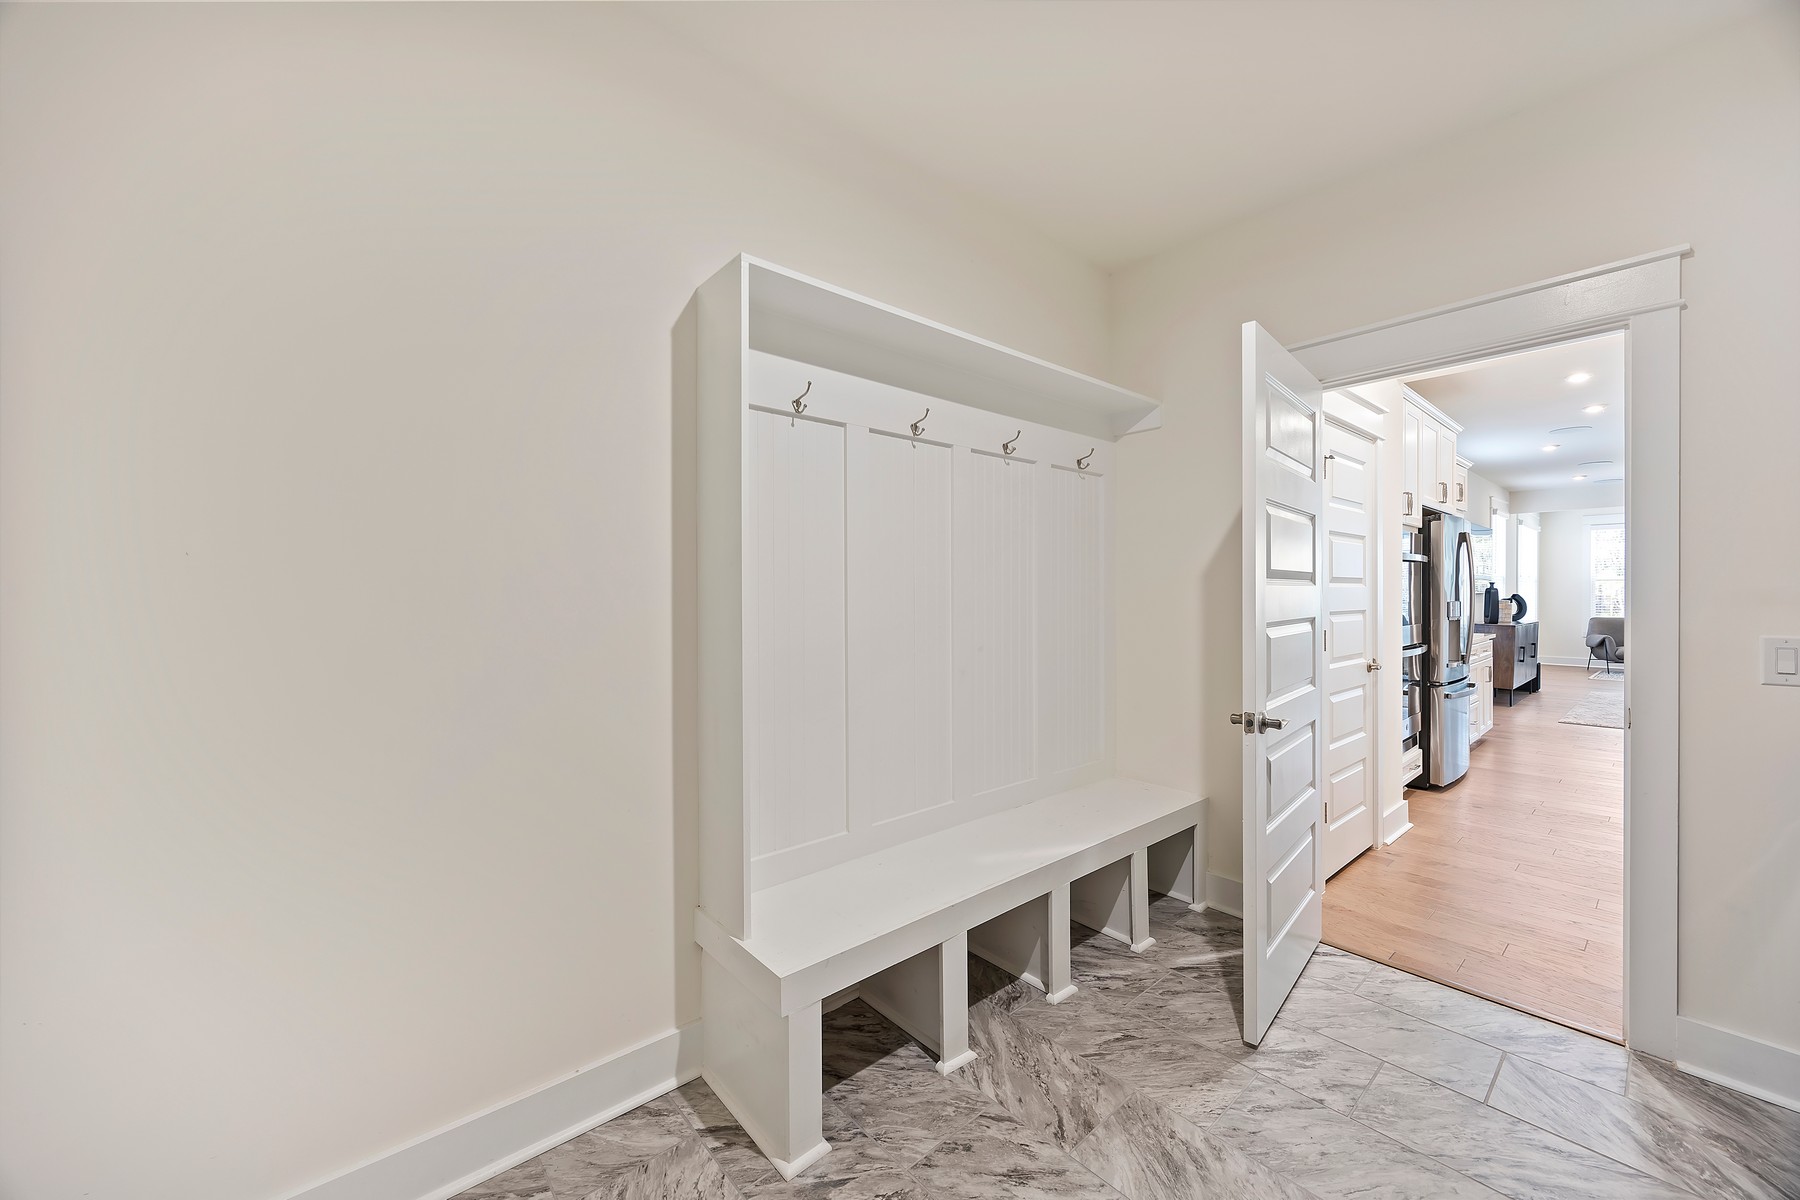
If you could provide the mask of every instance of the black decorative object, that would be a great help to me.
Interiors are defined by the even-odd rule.
[[[1496,583],[1489,582],[1484,594],[1484,624],[1499,624],[1500,597]]]
[[[1527,604],[1522,595],[1515,593],[1510,598],[1511,603],[1515,605],[1515,610],[1511,618],[1514,623],[1523,622],[1527,612]]]

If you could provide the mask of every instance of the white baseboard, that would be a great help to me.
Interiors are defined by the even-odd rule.
[[[1675,1064],[1687,1072],[1781,1106],[1800,1112],[1800,1052],[1728,1031],[1692,1018],[1676,1017],[1678,1056]]]
[[[697,1021],[586,1067],[577,1073],[427,1135],[340,1174],[291,1194],[287,1200],[444,1200],[699,1076],[701,1061],[701,1025]]]
[[[1206,876],[1206,904],[1208,908],[1219,910],[1242,920],[1242,885],[1239,881],[1208,872]]]
[[[1588,660],[1582,658],[1559,656],[1546,656],[1540,655],[1539,660],[1540,665],[1544,665],[1564,667],[1581,667],[1587,664]],[[1602,664],[1595,663],[1595,669],[1599,669]]]

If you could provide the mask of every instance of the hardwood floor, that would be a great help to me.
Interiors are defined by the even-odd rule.
[[[1470,773],[1447,791],[1408,791],[1412,829],[1388,847],[1369,850],[1328,881],[1324,905],[1324,940],[1328,944],[1615,1041],[1622,1039],[1623,730],[1562,724],[1560,719],[1592,691],[1622,688],[1622,684],[1590,680],[1586,669],[1544,666],[1542,692],[1518,695],[1513,709],[1497,698],[1494,729],[1472,749]]]

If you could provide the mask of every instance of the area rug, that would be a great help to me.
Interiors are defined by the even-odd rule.
[[[1610,673],[1604,670],[1597,670],[1592,672],[1589,677],[1592,680],[1623,682],[1624,676],[1624,669],[1616,667]]]
[[[1593,692],[1579,702],[1558,723],[1596,727],[1623,729],[1624,725],[1624,706],[1623,689],[1608,689]]]

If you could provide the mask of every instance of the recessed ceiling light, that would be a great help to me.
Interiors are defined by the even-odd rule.
[[[1572,478],[1577,481],[1585,480],[1589,477],[1585,474],[1575,474]]]
[[[1566,376],[1566,382],[1573,384],[1582,384],[1588,382],[1592,377],[1591,373],[1584,371],[1579,371]]]
[[[1560,448],[1560,444],[1556,444],[1548,444],[1542,447],[1543,452],[1552,452]]]
[[[1608,406],[1604,404],[1592,404],[1584,407],[1582,411],[1587,414],[1592,415],[1605,411]]]

